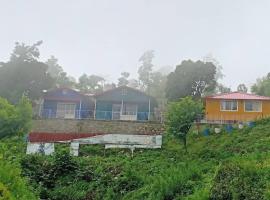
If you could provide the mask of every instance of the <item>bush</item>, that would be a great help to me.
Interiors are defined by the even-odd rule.
[[[2,160],[0,163],[0,178],[2,185],[0,185],[0,191],[2,191],[2,195],[3,197],[5,193],[6,198],[10,196],[10,199],[15,200],[15,199],[26,200],[33,200],[37,199],[35,195],[30,191],[27,185],[26,181],[21,178],[19,169],[15,166],[11,164],[6,163]],[[0,198],[1,200],[1,196],[0,194]]]
[[[31,125],[32,109],[30,102],[27,98],[27,97],[23,96],[18,105],[16,106],[10,104],[7,100],[0,97],[0,139],[4,137],[21,133],[27,133],[30,129]]]
[[[256,200],[260,199],[261,200],[265,199],[264,196],[265,185],[263,176],[260,174],[258,169],[254,168],[254,166],[242,166],[238,164],[232,163],[227,163],[220,166],[214,179],[214,182],[210,192],[210,200],[236,200],[241,199],[252,200]]]
[[[3,183],[0,182],[0,200],[11,200],[11,195],[7,188],[5,187]]]

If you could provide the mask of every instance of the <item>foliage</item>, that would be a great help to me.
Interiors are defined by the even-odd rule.
[[[29,190],[25,181],[20,177],[20,173],[19,169],[15,166],[11,164],[9,164],[2,160],[0,160],[0,181],[1,179],[0,186],[0,199],[7,200],[15,200],[19,199],[24,200],[33,200],[37,199],[33,193]],[[2,193],[2,198],[1,196]]]
[[[263,173],[259,168],[254,167],[254,165],[245,165],[242,163],[234,163],[228,162],[230,163],[225,163],[220,166],[217,171],[210,194],[210,200],[221,200],[226,199],[230,200],[230,199],[234,200],[243,199],[252,199],[256,200],[259,199],[264,200],[264,191],[266,186],[265,180],[262,178],[264,175],[269,176]]]
[[[206,138],[202,133],[205,126],[199,127],[198,132],[196,128],[192,126],[187,136],[189,143],[189,152],[185,153],[182,143],[172,134],[167,133],[163,135],[163,144],[162,149],[136,149],[132,158],[129,150],[116,149],[112,150],[104,150],[104,146],[98,145],[81,145],[79,157],[70,157],[63,149],[68,149],[70,145],[57,144],[56,154],[51,156],[37,155],[25,155],[25,144],[21,139],[9,138],[0,141],[0,167],[3,160],[9,163],[15,171],[20,166],[16,163],[20,160],[23,175],[39,195],[40,199],[55,199],[80,200],[93,199],[97,200],[106,199],[153,199],[162,200],[166,199],[187,200],[231,199],[236,200],[244,199],[248,200],[259,199],[269,199],[270,192],[270,151],[269,140],[270,118],[257,121],[255,127],[247,127],[241,130],[235,127],[231,134],[226,133],[225,127],[221,127],[223,131],[219,134],[210,133]],[[10,193],[14,195],[14,190],[2,180],[0,174],[0,179]],[[25,182],[26,193],[30,191]],[[18,173],[16,177],[24,181]]]
[[[231,92],[231,88],[224,86],[226,85],[220,84],[218,83],[216,87],[216,93],[227,93]]]
[[[46,61],[47,66],[48,64],[48,69],[47,71],[50,75],[51,77],[55,78],[59,77],[62,72],[63,72],[63,68],[58,64],[58,59],[56,57],[52,56]]]
[[[253,86],[252,84],[251,91],[254,93],[258,95],[269,96],[270,96],[270,73],[268,73],[267,76],[257,79],[256,83]]]
[[[23,96],[17,106],[11,105],[6,99],[0,98],[0,138],[17,134],[23,134],[27,133],[30,129],[31,125],[32,112],[32,108],[28,98],[24,96]]]
[[[131,74],[127,72],[123,72],[122,71],[121,76],[118,80],[118,86],[127,86],[129,82],[128,78],[130,75]]]
[[[189,131],[192,125],[192,124],[196,119],[202,112],[202,104],[199,102],[194,101],[191,97],[186,97],[177,102],[173,102],[169,104],[168,109],[166,123],[167,131],[170,133],[174,134],[178,137],[182,138],[186,149],[186,135]]]
[[[139,61],[143,63],[142,64],[139,68],[138,71],[139,76],[139,80],[141,87],[142,90],[147,91],[149,90],[149,87],[151,83],[151,79],[150,78],[153,68],[152,59],[153,61],[154,55],[154,51],[152,50],[148,50],[140,57]]]
[[[88,76],[87,74],[83,74],[80,78],[79,76],[79,83],[77,84],[77,88],[81,91],[87,93],[93,93],[104,90],[103,89],[103,87],[105,79],[103,77],[95,75],[92,75]]]
[[[247,93],[248,91],[248,89],[245,84],[239,84],[237,88],[238,93],[239,92],[242,92]]]
[[[42,91],[50,88],[54,85],[54,81],[47,72],[48,66],[44,63],[38,61],[39,55],[39,51],[37,47],[42,43],[39,42],[31,46],[28,46],[22,43],[22,44],[17,43],[9,61],[5,63],[2,63],[0,70],[0,92],[1,96],[5,98],[14,103],[17,103],[20,98],[23,94],[27,94],[28,97],[33,100],[38,99],[42,95]]]
[[[201,61],[194,62],[190,60],[186,60],[188,61],[183,61],[180,65],[176,66],[175,71],[169,74],[167,80],[166,94],[167,98],[171,100],[175,100],[182,97],[189,96],[193,96],[197,98],[203,97],[201,95],[207,94],[211,91],[214,91],[216,87],[216,82],[215,78],[216,72],[216,66],[209,62],[205,63]]]
[[[42,41],[38,41],[32,45],[26,45],[25,43],[21,43],[17,42],[15,43],[15,47],[11,55],[10,60],[12,62],[30,62],[37,61],[38,57],[39,59],[40,53],[38,47],[39,46],[42,44]]]

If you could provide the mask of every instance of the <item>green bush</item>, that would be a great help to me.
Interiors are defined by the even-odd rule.
[[[251,200],[258,200],[258,199],[262,200],[266,198],[264,198],[265,184],[263,176],[260,173],[258,169],[254,168],[254,166],[242,166],[238,164],[232,163],[226,163],[220,166],[214,179],[214,182],[210,194],[210,200],[238,200],[242,199]]]
[[[6,197],[10,196],[9,198],[12,200],[18,200],[16,199],[25,200],[33,200],[37,199],[35,195],[30,191],[27,185],[26,181],[21,178],[20,170],[15,166],[11,164],[9,164],[1,160],[0,165],[0,178],[2,185],[3,183],[2,187],[0,185],[0,191],[1,189],[2,188],[2,192],[3,196],[5,192]],[[0,194],[0,198],[1,200],[1,196]]]
[[[27,97],[23,96],[17,106],[11,105],[7,100],[0,97],[0,139],[6,136],[11,136],[11,135],[27,133],[30,129],[31,125],[32,109],[30,102],[27,98]]]
[[[11,195],[7,188],[5,187],[3,183],[0,182],[0,200],[11,200]]]

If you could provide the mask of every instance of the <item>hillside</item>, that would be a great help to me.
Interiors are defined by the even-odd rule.
[[[39,194],[42,199],[64,199],[68,200],[87,199],[167,199],[183,199],[187,200],[198,199],[270,199],[270,120],[264,120],[256,123],[256,127],[239,130],[235,130],[231,133],[213,134],[207,137],[195,134],[195,131],[191,131],[188,138],[188,154],[184,153],[182,142],[169,135],[165,135],[163,150],[136,150],[133,159],[129,150],[105,150],[100,146],[82,146],[79,158],[73,158],[64,152],[68,146],[57,145],[57,154],[51,157],[39,156],[24,156],[25,143],[18,139],[8,139],[1,141],[1,159],[20,168],[25,179],[29,179],[31,188],[35,188],[34,193]],[[10,188],[4,181],[9,192],[14,193],[14,188]],[[8,153],[3,154],[3,145]],[[3,176],[0,172],[0,181]]]

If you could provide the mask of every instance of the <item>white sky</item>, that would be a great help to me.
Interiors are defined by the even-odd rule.
[[[270,52],[270,1],[266,0],[255,1],[251,0],[185,0],[92,0],[0,0],[0,61],[7,61],[16,41],[31,44],[39,40],[44,42],[40,48],[42,60],[46,60],[51,54],[58,58],[59,62],[70,75],[77,77],[83,73],[104,75],[108,80],[116,80],[122,71],[131,72],[133,77],[137,75],[137,70],[139,66],[138,60],[145,50],[153,49],[157,53],[153,63],[159,68],[166,65],[175,66],[185,59],[200,59],[210,52],[222,64],[225,77],[222,82],[234,88],[240,83],[244,83],[250,86],[258,77],[266,75],[270,70],[270,60],[268,56]]]

